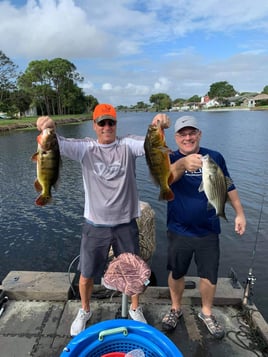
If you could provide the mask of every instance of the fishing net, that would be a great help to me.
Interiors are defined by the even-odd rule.
[[[103,278],[103,284],[106,288],[119,291],[129,296],[130,296],[142,293],[146,288],[150,281],[149,280],[151,274],[151,270],[145,261],[138,256],[134,254],[130,253],[123,253],[116,257],[110,262],[106,271]]]

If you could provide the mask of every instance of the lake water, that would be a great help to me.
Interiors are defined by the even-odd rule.
[[[5,133],[0,136],[0,171],[1,175],[0,188],[0,213],[1,235],[0,266],[0,282],[10,270],[28,270],[67,271],[71,262],[79,253],[84,200],[80,164],[63,158],[60,183],[57,191],[53,193],[53,204],[40,208],[34,204],[37,194],[32,186],[36,175],[36,165],[30,159],[36,148],[36,130]],[[203,133],[201,145],[220,151],[224,155],[231,175],[238,189],[247,219],[247,230],[244,236],[238,237],[234,231],[234,213],[230,206],[226,207],[228,222],[222,221],[220,276],[227,278],[231,267],[236,271],[239,280],[242,284],[246,281],[250,267],[256,279],[254,289],[253,301],[258,306],[266,320],[268,320],[268,275],[266,270],[268,253],[268,211],[267,180],[268,142],[267,138],[268,128],[268,112],[231,111],[227,112],[198,112],[194,114],[199,120]],[[158,286],[167,286],[166,257],[166,203],[158,201],[159,189],[152,184],[144,158],[138,158],[137,163],[137,179],[141,200],[149,203],[156,213],[156,231],[157,247],[151,262],[152,269],[156,276]],[[118,113],[118,135],[132,134],[145,135],[154,113]],[[91,121],[80,124],[59,126],[58,131],[62,136],[77,137],[94,136]],[[170,149],[176,149],[173,131],[174,122],[182,113],[169,113],[173,125],[166,133],[166,139]],[[195,275],[195,266],[192,264],[189,274]]]

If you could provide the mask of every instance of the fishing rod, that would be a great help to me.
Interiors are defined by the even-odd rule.
[[[252,301],[253,291],[254,284],[256,280],[256,278],[253,274],[253,269],[251,268],[253,267],[249,268],[248,276],[245,285],[243,299],[243,305],[252,305]]]
[[[255,259],[257,245],[260,228],[260,226],[262,218],[264,204],[265,198],[265,193],[264,191],[263,195],[260,212],[257,229],[255,240],[254,247],[252,252],[251,265],[249,269],[248,276],[245,285],[244,290],[243,301],[243,305],[252,305],[253,288],[256,280],[256,278],[253,273],[253,266]]]

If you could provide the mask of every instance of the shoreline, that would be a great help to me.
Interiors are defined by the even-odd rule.
[[[11,123],[2,125],[0,120],[0,133],[7,132],[14,130],[31,129],[37,128],[35,122],[27,122],[19,123],[17,119],[15,123]],[[258,108],[222,108],[204,109],[200,111],[216,113],[214,112],[240,111],[268,111],[268,108],[260,108],[256,107]],[[92,118],[75,118],[69,117],[71,118],[55,119],[56,126],[57,125],[58,125],[83,122],[92,120]],[[185,112],[193,112],[189,110]],[[201,110],[197,110],[198,112]]]
[[[15,122],[17,123],[11,124],[1,125],[1,121],[0,123],[0,133],[3,132],[8,132],[13,130],[28,129],[32,129],[36,128],[36,124],[31,122],[25,123],[27,122],[21,123]],[[55,121],[57,125],[75,123],[77,123],[91,120],[92,119],[84,118],[66,118],[64,119],[59,119]]]

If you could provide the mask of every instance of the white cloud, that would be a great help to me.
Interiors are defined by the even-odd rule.
[[[87,82],[82,82],[84,83],[80,84],[81,88],[82,88],[86,91],[89,91],[94,89],[94,83],[93,83],[90,81],[85,81]]]
[[[113,88],[111,84],[109,83],[104,83],[102,86],[102,90],[107,91],[114,89]]]
[[[51,0],[40,0],[39,2],[35,1],[28,1],[24,7],[20,8],[15,8],[8,3],[4,3],[0,4],[0,43],[3,50],[13,56],[23,56],[30,58],[75,57],[95,57],[101,54],[107,54],[108,47],[111,54],[113,49],[109,48],[110,38],[110,34],[104,32],[88,20],[87,15],[84,10],[76,6],[73,0],[68,0],[57,1]]]
[[[129,91],[127,92],[133,96],[148,96],[150,93],[150,87],[149,87],[145,85],[139,85],[131,83],[127,83],[126,87],[123,90]]]
[[[163,92],[168,92],[171,86],[171,82],[168,78],[162,77],[160,77],[157,82],[154,83],[154,88],[156,91]]]

